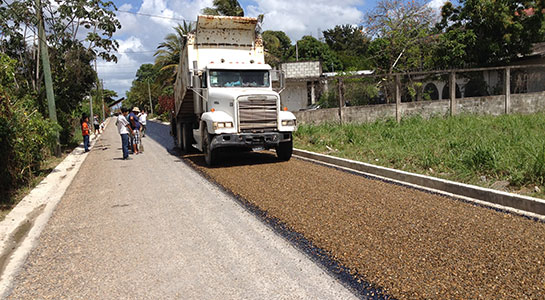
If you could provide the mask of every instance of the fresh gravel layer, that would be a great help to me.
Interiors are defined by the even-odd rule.
[[[264,152],[225,155],[223,164],[214,168],[206,168],[201,156],[186,156],[191,164],[228,190],[264,211],[272,218],[276,218],[290,229],[300,233],[317,247],[329,252],[332,258],[350,269],[357,278],[383,288],[386,294],[401,299],[427,298],[434,299],[545,299],[545,223],[539,222],[433,194],[357,175],[297,159],[278,163],[273,155]]]

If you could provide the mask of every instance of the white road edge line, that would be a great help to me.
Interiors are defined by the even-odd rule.
[[[88,155],[83,151],[83,143],[77,147],[45,178],[25,197],[18,204],[5,218],[0,224],[0,255],[5,256],[9,254],[5,259],[4,269],[1,275],[0,282],[0,299],[3,299],[11,292],[13,281],[29,255],[36,245],[39,237],[58,204]],[[31,227],[26,235],[22,239],[19,243],[15,239],[15,235],[20,227],[30,223]],[[90,149],[93,149],[101,135],[100,134],[90,141]],[[42,212],[32,220],[32,218],[36,211],[42,207],[44,207]],[[108,126],[112,118],[108,118],[105,128]]]

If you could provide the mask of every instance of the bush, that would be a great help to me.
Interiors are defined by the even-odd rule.
[[[10,192],[15,188],[30,181],[39,169],[40,164],[51,151],[56,142],[56,131],[59,130],[58,126],[42,116],[36,107],[35,98],[30,95],[17,95],[15,85],[14,71],[15,61],[0,53],[0,167],[2,171],[0,175],[0,201],[4,202],[9,199]]]

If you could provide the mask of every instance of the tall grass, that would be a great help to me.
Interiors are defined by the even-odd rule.
[[[535,185],[542,186],[545,182],[545,114],[539,113],[530,115],[513,115],[491,116],[461,115],[449,118],[437,117],[426,119],[415,117],[404,119],[399,124],[391,119],[364,124],[346,124],[300,125],[295,135],[295,143],[296,147],[409,171],[421,173],[484,186],[489,186],[498,181],[507,181],[512,189]]]

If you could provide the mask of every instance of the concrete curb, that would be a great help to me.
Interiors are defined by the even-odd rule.
[[[321,154],[299,149],[294,149],[292,154],[308,159],[352,170],[358,171],[370,176],[382,178],[400,183],[423,188],[429,190],[445,194],[492,207],[506,210],[536,218],[545,219],[545,200],[476,186],[428,176],[398,170],[347,159],[335,157],[329,155]]]
[[[25,197],[11,211],[0,224],[0,275],[0,298],[4,299],[11,290],[11,286],[15,277],[33,248],[60,200],[71,183],[88,154],[84,152],[82,142],[45,178]],[[90,140],[90,149],[94,148],[101,135],[100,134]],[[111,119],[107,119],[105,129],[109,124]]]

